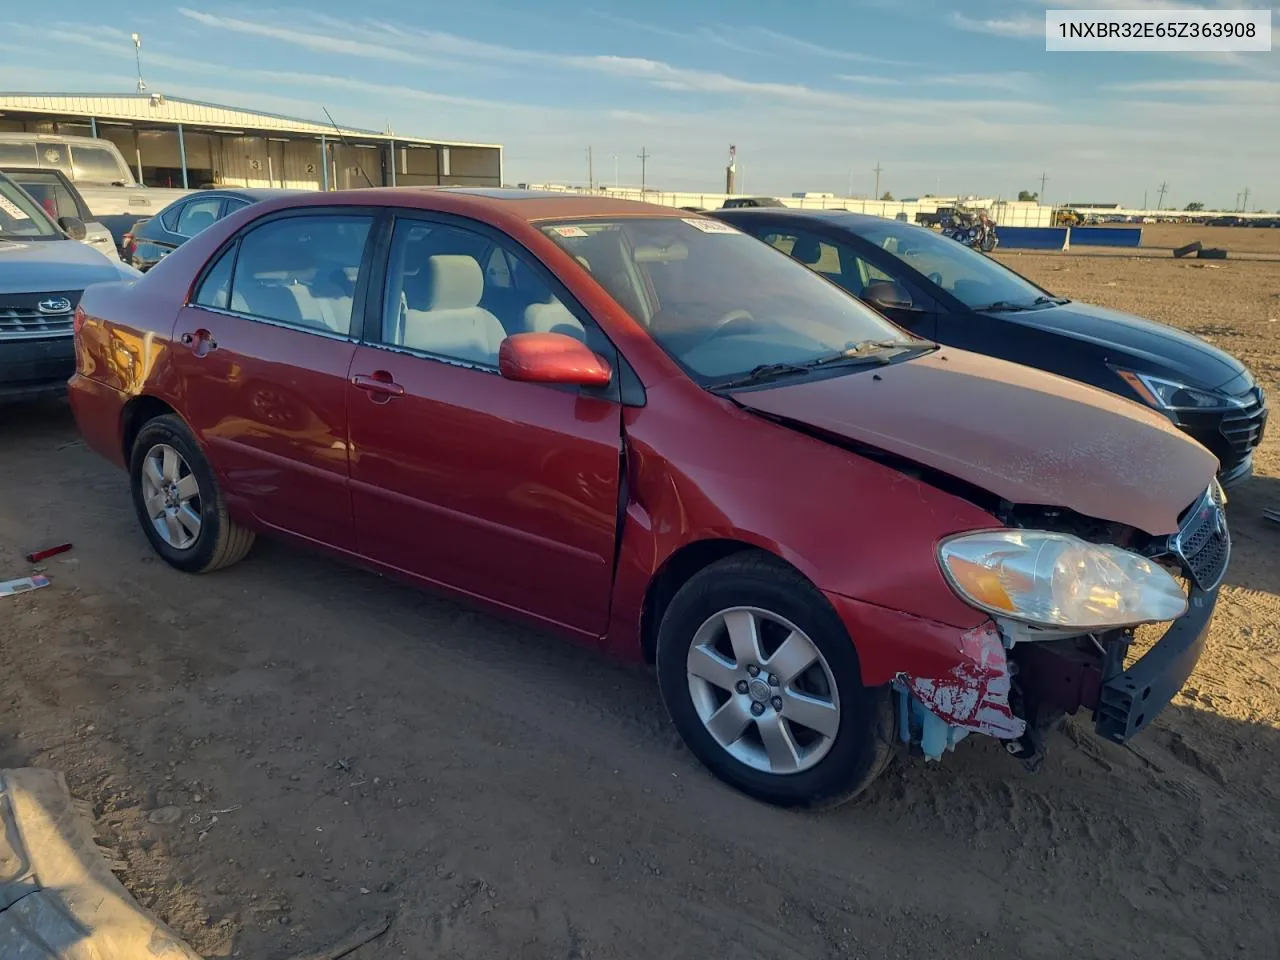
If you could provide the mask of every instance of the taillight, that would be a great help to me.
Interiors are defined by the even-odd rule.
[[[86,316],[82,306],[77,305],[73,315],[73,334],[78,336],[83,328]]]

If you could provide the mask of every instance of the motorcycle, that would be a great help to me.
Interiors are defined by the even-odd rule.
[[[985,214],[980,213],[975,216],[956,215],[941,226],[943,235],[985,253],[990,253],[998,247],[999,241],[995,222]]]

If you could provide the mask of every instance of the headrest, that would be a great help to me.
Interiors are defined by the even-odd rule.
[[[427,310],[466,309],[476,307],[482,298],[484,283],[483,273],[477,261],[470,256],[451,254],[447,255],[435,255],[428,258],[427,269],[430,280],[430,292]]]
[[[797,239],[791,251],[791,256],[803,264],[811,266],[817,264],[821,258],[821,250],[819,241],[813,236],[802,236]]]

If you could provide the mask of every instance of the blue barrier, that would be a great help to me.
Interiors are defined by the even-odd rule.
[[[1142,228],[1094,226],[1078,226],[1070,228],[1069,243],[1074,246],[1109,247],[1137,247],[1141,245]]]
[[[1010,227],[998,226],[997,231],[1000,248],[1047,250],[1063,250],[1067,246],[1069,230],[1065,227]]]

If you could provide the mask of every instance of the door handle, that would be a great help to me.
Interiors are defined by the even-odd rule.
[[[399,397],[404,395],[404,388],[393,380],[390,374],[385,371],[377,371],[371,375],[353,375],[350,379],[352,385],[370,394],[370,399],[376,402],[385,402],[393,397]]]

